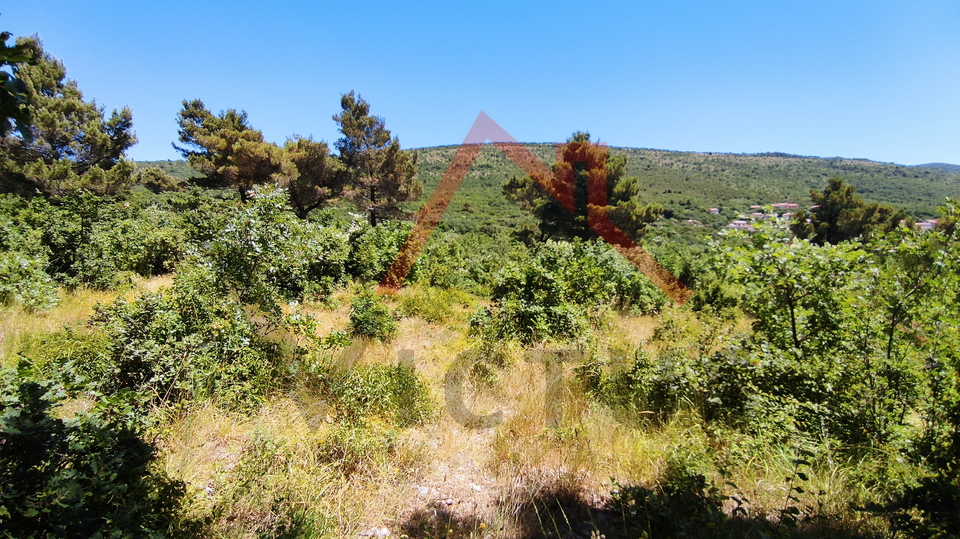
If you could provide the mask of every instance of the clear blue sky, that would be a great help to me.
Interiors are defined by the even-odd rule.
[[[281,143],[294,133],[333,142],[338,134],[331,116],[339,111],[339,94],[355,89],[407,148],[460,143],[479,112],[484,111],[521,142],[561,141],[578,129],[612,145],[676,150],[747,153],[777,151],[807,155],[855,157],[905,164],[933,162],[960,163],[960,1],[794,1],[484,2],[454,3],[177,1],[33,0],[0,7],[0,28],[16,35],[39,34],[47,50],[61,59],[86,96],[109,108],[131,106],[139,142],[129,153],[136,160],[179,158],[171,146],[176,137],[176,115],[184,98],[201,98],[211,110],[242,109],[269,140]]]

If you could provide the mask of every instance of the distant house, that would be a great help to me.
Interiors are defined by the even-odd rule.
[[[799,208],[799,205],[795,203],[777,203],[772,205],[773,209],[778,210],[794,210]]]
[[[730,223],[726,227],[739,230],[744,230],[751,231],[755,230],[753,226],[747,221],[743,220],[735,220]]]
[[[718,208],[709,208],[709,213],[714,214],[718,214],[720,213],[720,209]]]
[[[931,219],[933,220],[928,220],[920,222],[917,222],[915,226],[919,230],[924,231],[928,231],[932,230],[936,227],[937,223],[937,219]]]
[[[750,209],[761,209],[764,207],[761,205],[752,205],[751,204]]]
[[[763,219],[767,217],[767,215],[761,212],[755,212],[751,214],[750,213],[750,217],[756,220],[759,219]]]
[[[794,212],[786,212],[781,215],[781,216],[784,220],[785,219],[789,220],[793,218]]]

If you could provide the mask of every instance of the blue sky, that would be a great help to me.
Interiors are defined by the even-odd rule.
[[[295,133],[333,142],[339,136],[331,116],[339,111],[340,94],[356,89],[407,148],[460,143],[481,110],[521,142],[561,141],[578,129],[612,145],[676,150],[746,153],[777,151],[806,155],[854,157],[905,164],[936,162],[960,163],[960,3],[955,0],[899,2],[883,1],[601,2],[474,2],[459,4],[431,2],[143,2],[104,0],[32,0],[0,8],[0,28],[21,36],[39,33],[46,49],[64,61],[70,78],[76,79],[85,96],[108,108],[131,106],[139,142],[129,153],[136,160],[175,159],[176,115],[183,99],[201,98],[211,110],[244,109],[268,140],[280,143]]]

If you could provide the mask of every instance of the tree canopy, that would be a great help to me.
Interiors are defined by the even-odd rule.
[[[8,32],[0,32],[0,137],[6,136],[11,130],[11,121],[21,136],[29,140],[32,136],[29,127],[31,121],[30,117],[29,98],[26,86],[18,74],[20,64],[35,64],[36,60],[30,55],[31,49],[24,44],[17,44],[9,48],[6,43],[12,34]],[[10,71],[4,71],[3,67],[9,67]]]
[[[342,136],[335,144],[344,167],[346,194],[362,209],[368,213],[370,224],[374,226],[383,219],[400,216],[402,212],[396,203],[416,199],[422,192],[422,185],[416,178],[417,156],[401,151],[399,139],[391,136],[390,131],[386,129],[383,118],[370,115],[370,105],[352,91],[341,98],[342,113],[332,117],[338,123]]]
[[[339,195],[343,187],[343,168],[339,160],[329,154],[329,148],[324,141],[315,141],[309,137],[305,138],[296,136],[287,141],[285,147],[286,155],[296,168],[296,174],[287,177],[285,185],[289,193],[291,204],[299,217],[304,218],[312,211],[331,198]]]
[[[281,149],[275,145],[265,142],[262,133],[249,125],[246,112],[230,109],[217,115],[209,111],[200,99],[190,101],[184,100],[178,119],[179,129],[179,139],[185,146],[173,145],[190,163],[193,168],[204,175],[206,183],[213,185],[230,185],[237,188],[242,200],[246,200],[247,194],[254,186],[273,181],[281,181],[293,172]]]
[[[39,39],[18,37],[16,50],[21,54],[33,59],[35,63],[20,63],[15,74],[26,90],[28,116],[31,122],[29,137],[5,136],[0,144],[0,174],[15,181],[32,183],[41,190],[53,196],[61,196],[78,188],[104,194],[120,192],[130,187],[134,180],[132,164],[124,159],[124,152],[136,142],[131,111],[126,107],[105,117],[104,108],[84,100],[76,81],[66,78],[66,69],[62,62],[45,52]]]
[[[821,193],[815,190],[811,190],[811,199],[815,205],[809,215],[801,210],[795,213],[791,229],[800,239],[810,239],[813,243],[821,245],[825,243],[833,244],[859,237],[869,238],[875,234],[895,229],[908,216],[904,210],[877,203],[866,203],[858,196],[854,185],[845,184],[841,177],[830,178],[827,188]]]
[[[519,203],[523,208],[532,212],[539,222],[540,240],[551,238],[574,238],[589,239],[598,236],[588,225],[588,171],[584,163],[558,163],[553,166],[555,173],[560,166],[573,167],[575,212],[572,213],[557,200],[533,178],[513,176],[503,186],[503,191],[508,200]],[[638,178],[625,176],[627,161],[626,155],[606,156],[607,207],[602,209],[616,226],[634,238],[639,238],[645,231],[646,225],[658,219],[664,209],[659,204],[643,205],[638,198]],[[590,133],[577,131],[567,141],[567,145],[590,143]]]

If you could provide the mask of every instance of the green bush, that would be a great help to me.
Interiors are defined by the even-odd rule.
[[[6,304],[19,303],[31,310],[41,311],[50,309],[59,303],[59,298],[53,281],[44,270],[46,260],[18,251],[0,251],[0,304]]]
[[[185,234],[179,216],[154,206],[144,208],[130,207],[118,208],[114,211],[101,210],[99,219],[90,228],[87,239],[78,248],[75,266],[76,278],[86,284],[101,288],[111,288],[122,282],[124,273],[148,277],[172,272],[176,262],[182,259],[187,249]]]
[[[63,389],[51,383],[26,380],[9,370],[4,372],[0,389],[0,485],[0,526],[5,537],[165,537],[187,535],[188,527],[178,517],[179,500],[184,491],[184,485],[168,478],[157,466],[155,449],[142,439],[134,410],[128,401],[129,395],[123,393],[101,401],[89,412],[82,412],[68,419],[57,418],[53,412],[63,395]]]
[[[212,224],[218,231],[218,235],[203,245],[200,254],[201,263],[209,265],[216,276],[217,283],[227,292],[236,294],[241,303],[256,306],[266,315],[276,319],[281,316],[282,304],[301,301],[310,293],[326,294],[343,278],[346,260],[346,240],[339,232],[314,222],[301,220],[289,209],[287,192],[278,188],[256,188],[248,203],[223,216],[217,216]]]
[[[350,253],[346,265],[346,269],[349,274],[362,282],[380,281],[396,258],[410,231],[412,224],[407,222],[389,222],[373,227],[368,224],[364,218],[357,216],[348,230],[349,237],[345,243],[350,246]]]
[[[472,318],[473,334],[498,339],[516,339],[526,343],[551,339],[578,339],[591,326],[600,325],[611,309],[628,309],[636,313],[651,314],[660,310],[666,302],[666,297],[652,283],[610,246],[600,242],[564,242],[548,241],[538,247],[533,256],[520,261],[508,262],[496,276],[492,289],[493,308]]]
[[[337,411],[350,421],[357,421],[377,415],[400,427],[407,427],[421,424],[433,415],[434,407],[428,388],[413,368],[400,364],[357,367],[345,374],[331,376],[326,385],[326,389],[336,404]]]
[[[201,268],[191,268],[177,275],[173,290],[157,294],[143,294],[131,301],[120,298],[109,304],[98,306],[90,321],[91,331],[77,332],[67,329],[27,341],[21,353],[45,372],[73,388],[92,388],[107,395],[126,389],[146,393],[154,404],[173,403],[186,399],[215,398],[227,406],[246,407],[258,405],[264,396],[285,383],[280,364],[284,350],[262,337],[243,306],[217,293],[209,272]]]
[[[102,288],[108,288],[128,280],[131,275],[146,277],[169,272],[187,250],[187,235],[180,215],[161,205],[147,200],[140,204],[78,192],[63,197],[60,205],[54,206],[40,196],[29,201],[7,197],[0,204],[0,222],[7,218],[16,224],[16,233],[7,237],[17,236],[26,251],[45,262],[43,270],[57,282],[70,286],[86,285]],[[6,243],[1,237],[0,244]]]
[[[471,299],[469,295],[456,289],[446,289],[429,286],[418,285],[405,287],[397,295],[397,313],[401,316],[417,316],[428,322],[435,323],[444,323],[454,316],[455,312],[454,307],[459,305],[465,307],[470,305]]]
[[[398,325],[391,315],[388,308],[370,291],[365,291],[351,302],[349,329],[352,335],[364,338],[376,339],[382,341],[390,341],[395,337],[398,331]]]
[[[494,308],[482,309],[471,318],[472,333],[488,339],[515,339],[525,343],[555,339],[560,340],[578,338],[587,328],[587,314],[582,306],[575,306],[568,298],[568,285],[561,276],[534,261],[528,263],[508,266],[498,276],[493,291]]]

